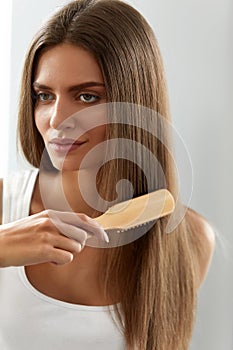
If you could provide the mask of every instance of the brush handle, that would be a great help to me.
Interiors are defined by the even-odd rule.
[[[135,198],[124,202],[119,203],[111,207],[103,214],[95,219],[104,229],[113,229],[117,228],[126,229],[131,228],[162,217],[169,214],[173,212],[175,206],[173,197],[169,191],[165,189],[161,189]]]

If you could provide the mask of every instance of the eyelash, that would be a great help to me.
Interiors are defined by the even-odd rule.
[[[48,96],[52,96],[52,95],[48,93],[44,93],[40,92],[41,93],[35,93],[35,98],[37,101],[44,102],[51,100],[52,99],[42,100],[39,98],[44,95]]]
[[[100,98],[99,96],[89,93],[84,93],[82,94],[81,94],[78,96],[82,102],[90,103],[98,101]],[[83,101],[81,100],[81,96],[88,96],[92,98],[94,97],[95,99],[96,100],[91,102]]]
[[[90,104],[99,101],[101,97],[97,95],[90,93],[81,93],[83,94],[79,94],[75,99],[79,98],[81,102],[89,104],[88,103],[90,103]],[[43,92],[37,92],[39,93],[34,92],[33,96],[35,101],[45,103],[52,100],[53,99],[53,95],[49,93]],[[81,96],[86,96],[93,98],[95,98],[95,100],[90,102],[91,101],[83,101],[81,98]],[[52,97],[44,100],[39,98],[44,95]]]

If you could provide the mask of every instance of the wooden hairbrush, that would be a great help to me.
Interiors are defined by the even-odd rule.
[[[105,231],[112,230],[120,232],[136,228],[139,226],[143,225],[172,213],[175,207],[174,199],[170,192],[166,189],[161,189],[126,201],[125,201],[112,206],[105,213],[98,217],[94,219],[96,221],[103,227]]]

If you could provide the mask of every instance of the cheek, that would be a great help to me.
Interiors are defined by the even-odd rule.
[[[47,129],[47,122],[44,118],[40,116],[40,113],[36,112],[34,114],[34,118],[35,124],[37,128],[37,130],[38,130],[42,137],[44,137],[44,135]]]
[[[106,140],[106,125],[102,125],[104,126],[99,126],[93,129],[90,133],[90,135],[95,144],[102,142]]]

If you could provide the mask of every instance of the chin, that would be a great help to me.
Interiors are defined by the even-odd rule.
[[[102,148],[100,152],[95,150],[91,152],[83,152],[78,154],[74,152],[66,155],[60,156],[55,155],[51,151],[49,154],[50,159],[53,165],[53,167],[60,171],[68,171],[72,172],[73,171],[93,169],[100,169],[104,162],[103,151]]]
[[[70,172],[77,171],[81,169],[80,164],[80,162],[76,162],[72,161],[72,162],[65,160],[67,161],[61,160],[63,161],[57,161],[59,160],[54,161],[52,160],[53,167],[57,169],[58,171],[62,171],[64,172],[68,171]]]
[[[82,170],[87,170],[100,169],[102,165],[102,162],[96,162],[98,161],[92,162],[88,162],[76,161],[76,163],[73,159],[72,161],[68,160],[63,161],[65,160],[60,161],[56,160],[57,161],[52,161],[53,167],[57,169],[58,171],[67,172],[72,172]]]

